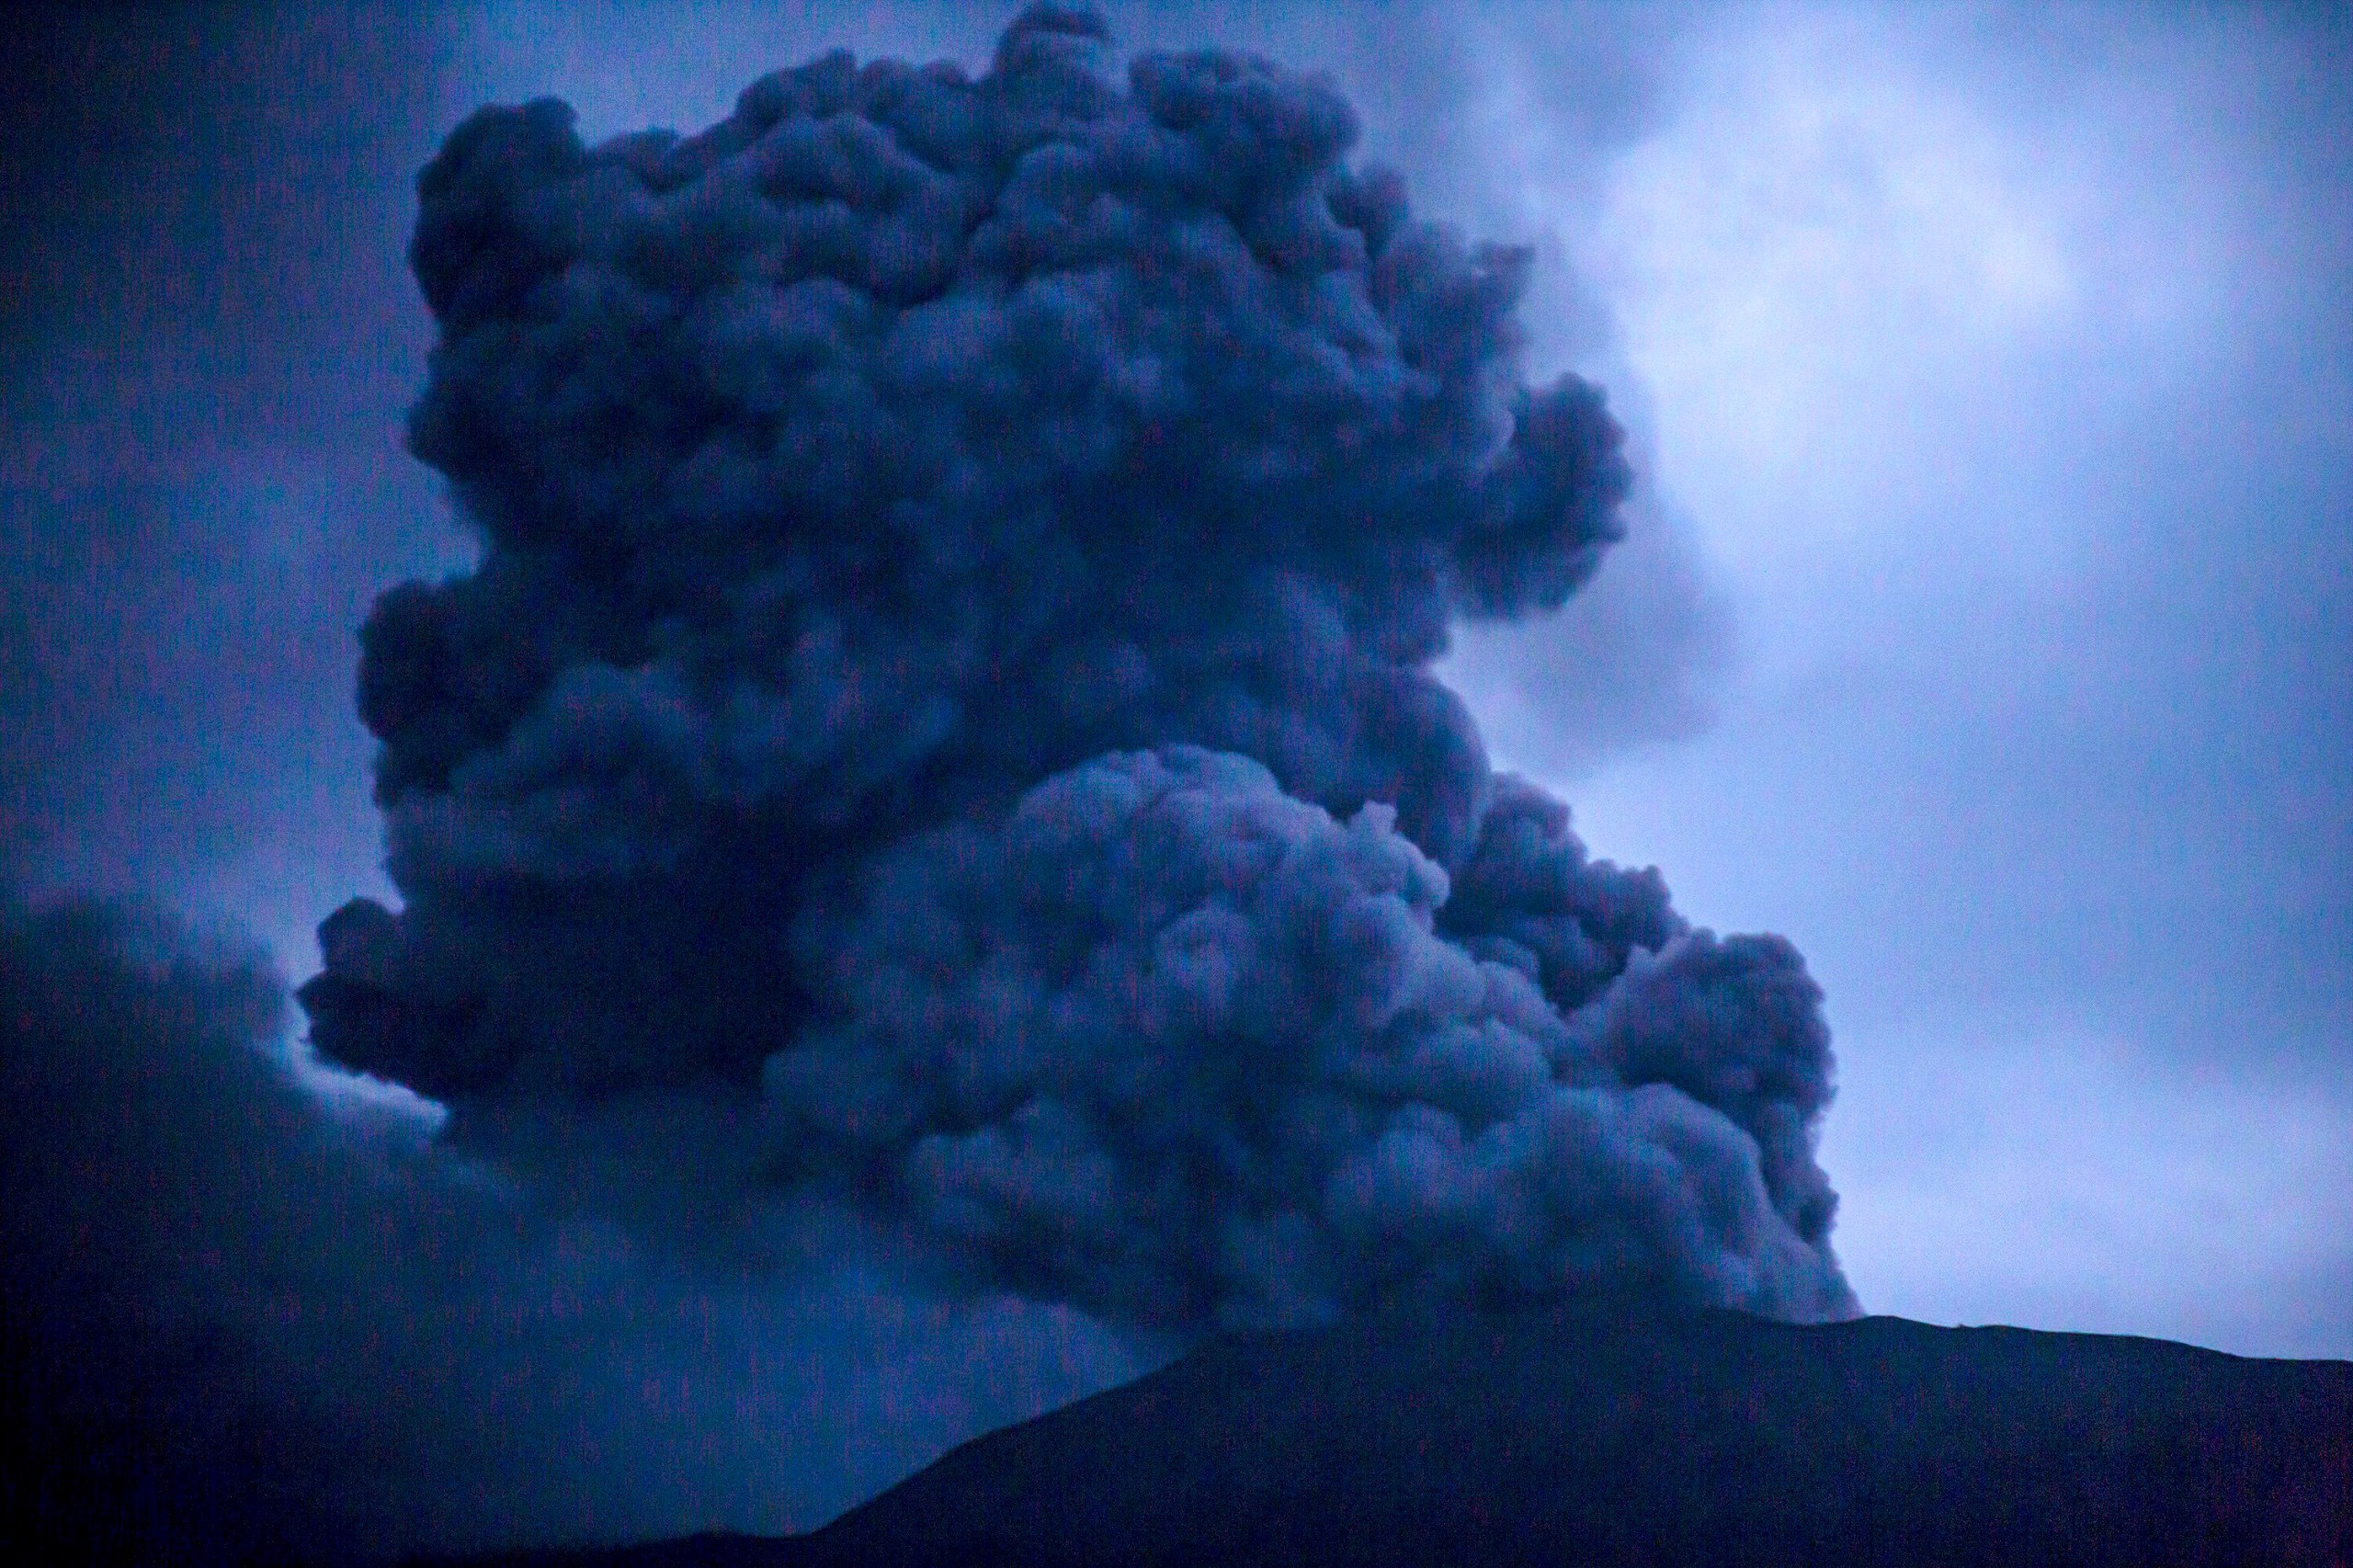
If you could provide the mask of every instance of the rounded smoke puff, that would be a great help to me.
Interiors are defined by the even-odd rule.
[[[364,630],[360,691],[404,910],[353,904],[323,928],[327,970],[302,993],[323,1052],[467,1108],[684,1095],[763,1096],[767,1180],[867,1205],[983,1278],[1152,1326],[1307,1319],[1403,1296],[1484,1297],[1619,1278],[1798,1317],[1852,1310],[1826,1242],[1832,1198],[1812,1153],[1830,1066],[1815,992],[1786,943],[1688,932],[1655,877],[1588,861],[1557,802],[1490,769],[1468,710],[1429,672],[1454,619],[1557,608],[1619,536],[1628,471],[1599,392],[1576,379],[1523,385],[1516,317],[1527,259],[1414,219],[1394,175],[1350,164],[1355,112],[1325,82],[1228,53],[1139,58],[1116,85],[1091,16],[1040,6],[1015,21],[986,74],[835,55],[756,82],[718,126],[584,145],[561,103],[483,110],[461,125],[422,176],[413,265],[440,328],[411,446],[447,477],[484,545],[472,575],[388,593]]]

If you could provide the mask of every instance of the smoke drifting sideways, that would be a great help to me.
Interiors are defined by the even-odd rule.
[[[1589,859],[1558,802],[1490,768],[1469,711],[1430,672],[1454,622],[1559,607],[1618,538],[1630,474],[1600,392],[1575,378],[1523,385],[1517,314],[1526,257],[1415,220],[1395,176],[1349,164],[1355,113],[1324,82],[1233,54],[1145,55],[1111,81],[1105,28],[1089,13],[1040,5],[1011,25],[984,74],[835,55],[755,82],[728,119],[692,139],[652,131],[586,147],[557,101],[476,113],[423,173],[412,263],[439,329],[410,443],[448,482],[483,543],[472,574],[389,592],[363,630],[359,686],[402,911],[356,900],[321,927],[325,971],[301,993],[322,1055],[447,1103],[445,1144],[627,1207],[645,1168],[666,1172],[665,1229],[740,1250],[747,1208],[809,1205],[852,1216],[951,1289],[1007,1290],[1149,1333],[1305,1323],[1387,1303],[1484,1301],[1607,1281],[1804,1320],[1856,1311],[1827,1241],[1836,1200],[1812,1151],[1831,1069],[1818,993],[1785,941],[1689,929],[1657,879]]]
[[[1145,1370],[1138,1347],[1076,1312],[998,1292],[944,1301],[876,1265],[883,1250],[803,1225],[806,1265],[789,1273],[686,1258],[445,1144],[430,1107],[306,1067],[288,1044],[289,996],[267,966],[118,907],[2,904],[0,908],[0,1540],[12,1561],[187,1564],[389,1560],[407,1551],[665,1535],[720,1526],[770,1531],[810,1528],[967,1437]]]

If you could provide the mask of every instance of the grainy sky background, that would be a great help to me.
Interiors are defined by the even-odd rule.
[[[1927,1319],[2150,1333],[2252,1353],[2353,1356],[2353,11],[2315,8],[1324,7],[1107,6],[1127,47],[1233,45],[1331,70],[1357,101],[1370,153],[1402,165],[1423,210],[1537,247],[1533,361],[1600,378],[1633,431],[1643,476],[1634,538],[1560,619],[1465,638],[1450,666],[1504,759],[1563,790],[1597,853],[1662,868],[1695,921],[1791,936],[1827,990],[1844,1082],[1824,1155],[1846,1199],[1838,1244],[1867,1308]],[[397,434],[429,333],[403,264],[415,168],[472,106],[554,93],[576,104],[587,133],[708,123],[755,74],[828,48],[983,62],[1006,11],[995,6],[148,10],[24,23],[6,71],[0,189],[0,869],[26,889],[126,892],[259,937],[297,980],[317,967],[311,926],[354,891],[387,894],[351,686],[356,628],[381,587],[461,566],[470,546]]]

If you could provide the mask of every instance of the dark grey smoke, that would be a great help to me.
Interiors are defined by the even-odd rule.
[[[1429,673],[1454,620],[1558,607],[1618,537],[1629,473],[1599,392],[1573,377],[1531,390],[1518,376],[1523,258],[1414,220],[1396,177],[1349,164],[1354,112],[1323,82],[1233,55],[1145,56],[1108,81],[1103,28],[1084,13],[1036,6],[1008,29],[986,74],[836,55],[757,81],[710,131],[582,144],[559,102],[477,113],[425,171],[412,261],[440,329],[411,443],[448,481],[484,541],[474,574],[387,594],[364,630],[360,690],[404,911],[357,901],[322,926],[326,971],[301,994],[324,1054],[451,1102],[459,1147],[620,1105],[754,1105],[723,1189],[839,1198],[980,1280],[1153,1328],[1310,1319],[1403,1296],[1492,1297],[1619,1278],[1800,1319],[1854,1310],[1827,1244],[1834,1200],[1812,1152],[1831,1065],[1816,991],[1786,942],[1688,930],[1656,877],[1588,860],[1561,806],[1490,767],[1465,707]]]
[[[812,1210],[744,1216],[724,1249],[706,1224],[692,1258],[661,1245],[659,1223],[631,1227],[450,1149],[424,1108],[303,1070],[283,1045],[288,997],[275,975],[235,954],[206,953],[156,925],[106,907],[0,904],[0,1552],[23,1562],[359,1562],[418,1548],[641,1537],[724,1526],[767,1531],[811,1528],[962,1439],[1134,1375],[1154,1355],[1073,1312],[1001,1294],[943,1303],[883,1265],[884,1250]],[[670,1202],[653,1147],[692,1159],[715,1141],[691,1107],[675,1107],[656,1130],[617,1117],[571,1119],[574,1157],[625,1150],[642,1204]],[[743,1242],[766,1234],[768,1262],[747,1267]]]

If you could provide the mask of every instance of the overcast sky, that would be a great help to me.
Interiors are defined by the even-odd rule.
[[[1425,210],[1537,248],[1532,358],[1603,380],[1635,437],[1634,537],[1559,619],[1466,636],[1449,666],[1503,759],[1563,790],[1597,853],[1661,869],[1695,921],[1790,936],[1827,991],[1842,1069],[1824,1158],[1844,1196],[1838,1246],[1867,1308],[1927,1319],[2150,1333],[2252,1353],[2353,1356],[2353,29],[2347,10],[1826,8],[1108,7],[1127,45],[1233,44],[1331,69]],[[396,431],[420,381],[429,324],[403,268],[414,171],[468,108],[554,93],[574,101],[589,135],[714,119],[752,75],[827,48],[984,60],[1000,7],[764,6],[334,13],[150,13],[49,26],[10,69],[0,204],[0,865],[27,888],[122,891],[258,935],[294,979],[317,968],[310,927],[355,891],[387,895],[351,683],[357,626],[382,586],[460,567],[470,546]]]

